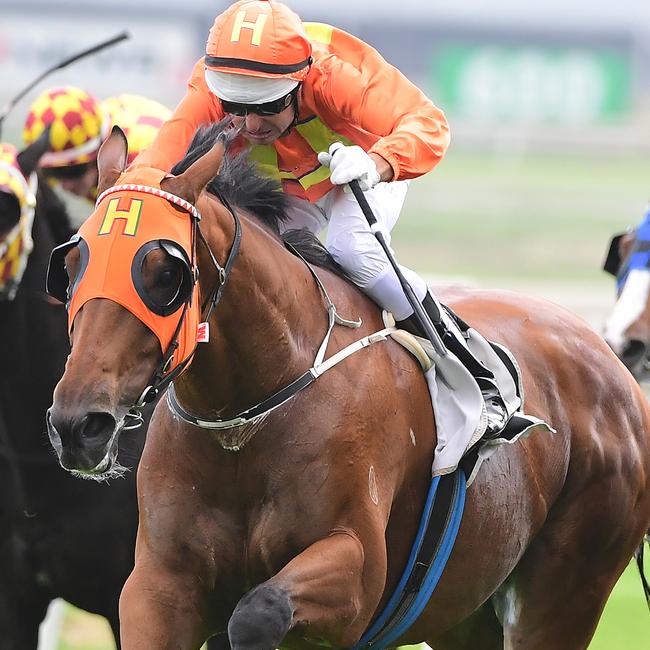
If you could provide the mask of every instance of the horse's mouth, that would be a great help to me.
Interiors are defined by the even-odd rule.
[[[118,421],[108,440],[104,445],[93,447],[75,444],[64,444],[60,434],[57,430],[48,411],[47,418],[47,428],[50,441],[57,455],[61,467],[75,476],[80,478],[99,481],[104,481],[109,479],[123,476],[127,469],[120,464],[117,459],[119,448],[118,439],[124,424],[124,419]]]
[[[129,470],[117,461],[118,445],[114,444],[99,464],[90,470],[72,469],[67,469],[74,477],[100,482],[107,481],[113,478],[120,478]]]

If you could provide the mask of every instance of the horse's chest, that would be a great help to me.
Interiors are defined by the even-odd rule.
[[[264,509],[249,528],[249,532],[246,542],[247,551],[244,559],[249,576],[265,579],[276,573],[292,558],[313,542],[313,538],[306,529],[294,519],[286,514],[281,508],[271,506]]]

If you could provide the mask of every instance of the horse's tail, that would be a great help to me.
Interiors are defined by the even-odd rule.
[[[650,584],[644,570],[644,549],[646,542],[650,546],[650,529],[646,534],[635,552],[635,557],[647,603],[650,610]]]

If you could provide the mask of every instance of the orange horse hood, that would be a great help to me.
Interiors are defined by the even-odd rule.
[[[133,173],[125,173],[115,186],[107,190],[99,198],[95,210],[79,230],[78,237],[82,257],[80,273],[70,291],[68,314],[70,330],[77,313],[87,301],[96,298],[106,298],[123,306],[145,324],[158,338],[164,356],[170,345],[176,345],[171,366],[165,370],[170,371],[191,357],[196,346],[200,309],[193,237],[198,214],[195,208],[185,200],[159,189],[165,172],[139,168],[137,172],[137,184],[128,182]],[[168,253],[182,260],[184,276],[175,298],[168,305],[156,307],[152,306],[140,281],[144,257],[151,248],[162,248]]]

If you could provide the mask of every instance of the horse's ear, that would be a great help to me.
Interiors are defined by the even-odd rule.
[[[44,130],[37,140],[17,154],[17,163],[24,176],[27,177],[36,169],[41,158],[50,147],[50,135],[51,125],[48,125]]]
[[[180,175],[166,178],[163,182],[164,189],[185,199],[194,204],[206,186],[218,173],[225,151],[225,143],[223,138],[219,137],[211,149],[202,156]]]
[[[98,195],[114,185],[118,178],[125,169],[128,155],[128,145],[126,136],[120,127],[116,125],[112,128],[111,135],[104,141],[99,150],[97,158],[97,163],[99,175],[98,186]]]

